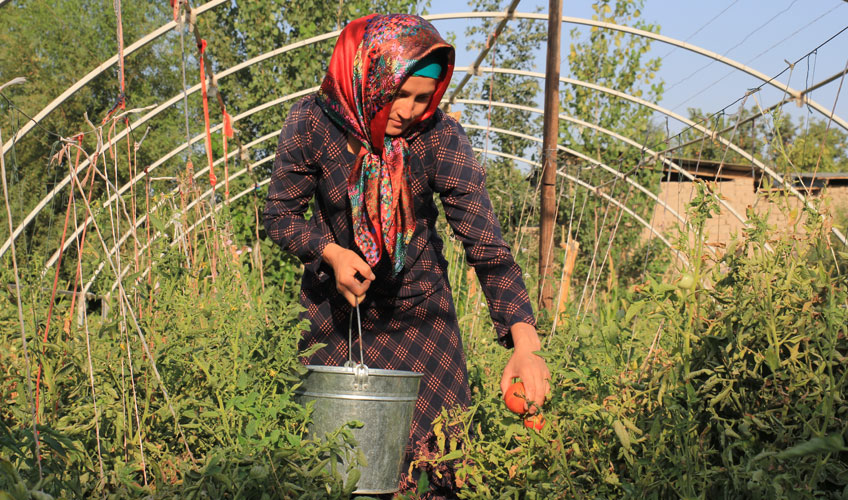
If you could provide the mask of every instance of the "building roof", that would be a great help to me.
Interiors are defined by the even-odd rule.
[[[747,177],[759,180],[764,175],[752,164],[746,164],[730,163],[713,160],[686,158],[674,158],[674,162],[689,173],[698,178],[722,181]],[[848,172],[802,172],[789,175],[796,187],[815,187],[819,188],[827,186],[848,186]],[[676,173],[665,164],[663,168],[664,173]]]

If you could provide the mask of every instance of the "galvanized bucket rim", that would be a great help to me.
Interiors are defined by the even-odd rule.
[[[400,370],[378,369],[368,368],[368,375],[392,377],[423,377],[423,373]],[[317,365],[306,365],[305,367],[309,370],[316,372],[336,373],[349,374],[354,374],[354,367]]]

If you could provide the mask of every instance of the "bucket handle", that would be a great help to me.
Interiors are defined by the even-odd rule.
[[[360,355],[358,364],[353,361],[353,321],[354,311],[352,308],[349,322],[349,360],[343,365],[354,370],[354,389],[366,389],[368,384],[368,368],[364,363],[363,343],[360,312],[358,302],[355,307],[355,312],[357,320],[357,327],[359,339]]]

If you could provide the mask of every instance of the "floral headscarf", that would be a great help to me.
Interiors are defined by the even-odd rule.
[[[431,101],[419,122],[433,115],[451,79],[454,61],[454,48],[443,40],[435,28],[419,16],[400,14],[383,15],[373,14],[351,22],[341,33],[334,50],[328,71],[318,93],[318,103],[327,115],[360,142],[363,146],[348,178],[348,192],[352,209],[352,228],[355,241],[370,266],[375,268],[385,250],[391,259],[395,275],[403,268],[407,248],[415,228],[412,198],[407,179],[409,147],[404,138],[386,136],[385,131],[392,104],[399,90],[418,62],[435,51],[444,51],[444,68]]]

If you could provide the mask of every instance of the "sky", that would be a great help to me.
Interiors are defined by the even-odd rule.
[[[660,34],[693,44],[744,64],[797,90],[801,90],[843,71],[848,60],[848,0],[645,0],[641,18],[646,22],[660,25]],[[762,81],[704,56],[659,42],[654,42],[649,57],[661,57],[663,62],[658,77],[664,79],[666,90],[659,104],[681,115],[687,115],[687,108],[699,108],[708,114],[724,110],[727,115],[735,113],[748,90],[760,86]],[[840,78],[810,94],[822,107],[848,120],[848,81],[843,83],[843,90],[839,92]],[[767,85],[744,101],[747,108],[758,105],[765,108],[783,99],[783,92]],[[563,16],[592,18],[591,0],[564,0]],[[432,0],[429,13],[465,12],[470,10],[465,4],[449,0]],[[440,32],[453,31],[458,34],[457,49],[463,48],[463,25],[473,21],[435,21]],[[573,25],[564,25],[562,32],[562,76],[569,76],[565,59],[572,40],[570,35]],[[783,106],[796,120],[803,116],[823,117],[819,112],[793,104]],[[537,6],[547,12],[547,2],[522,0],[517,10],[521,12],[534,12]],[[469,65],[478,54],[458,50],[457,65]],[[536,56],[537,71],[544,72],[544,47]],[[579,28],[581,37],[587,36],[588,28]],[[787,62],[796,63],[790,71]]]

